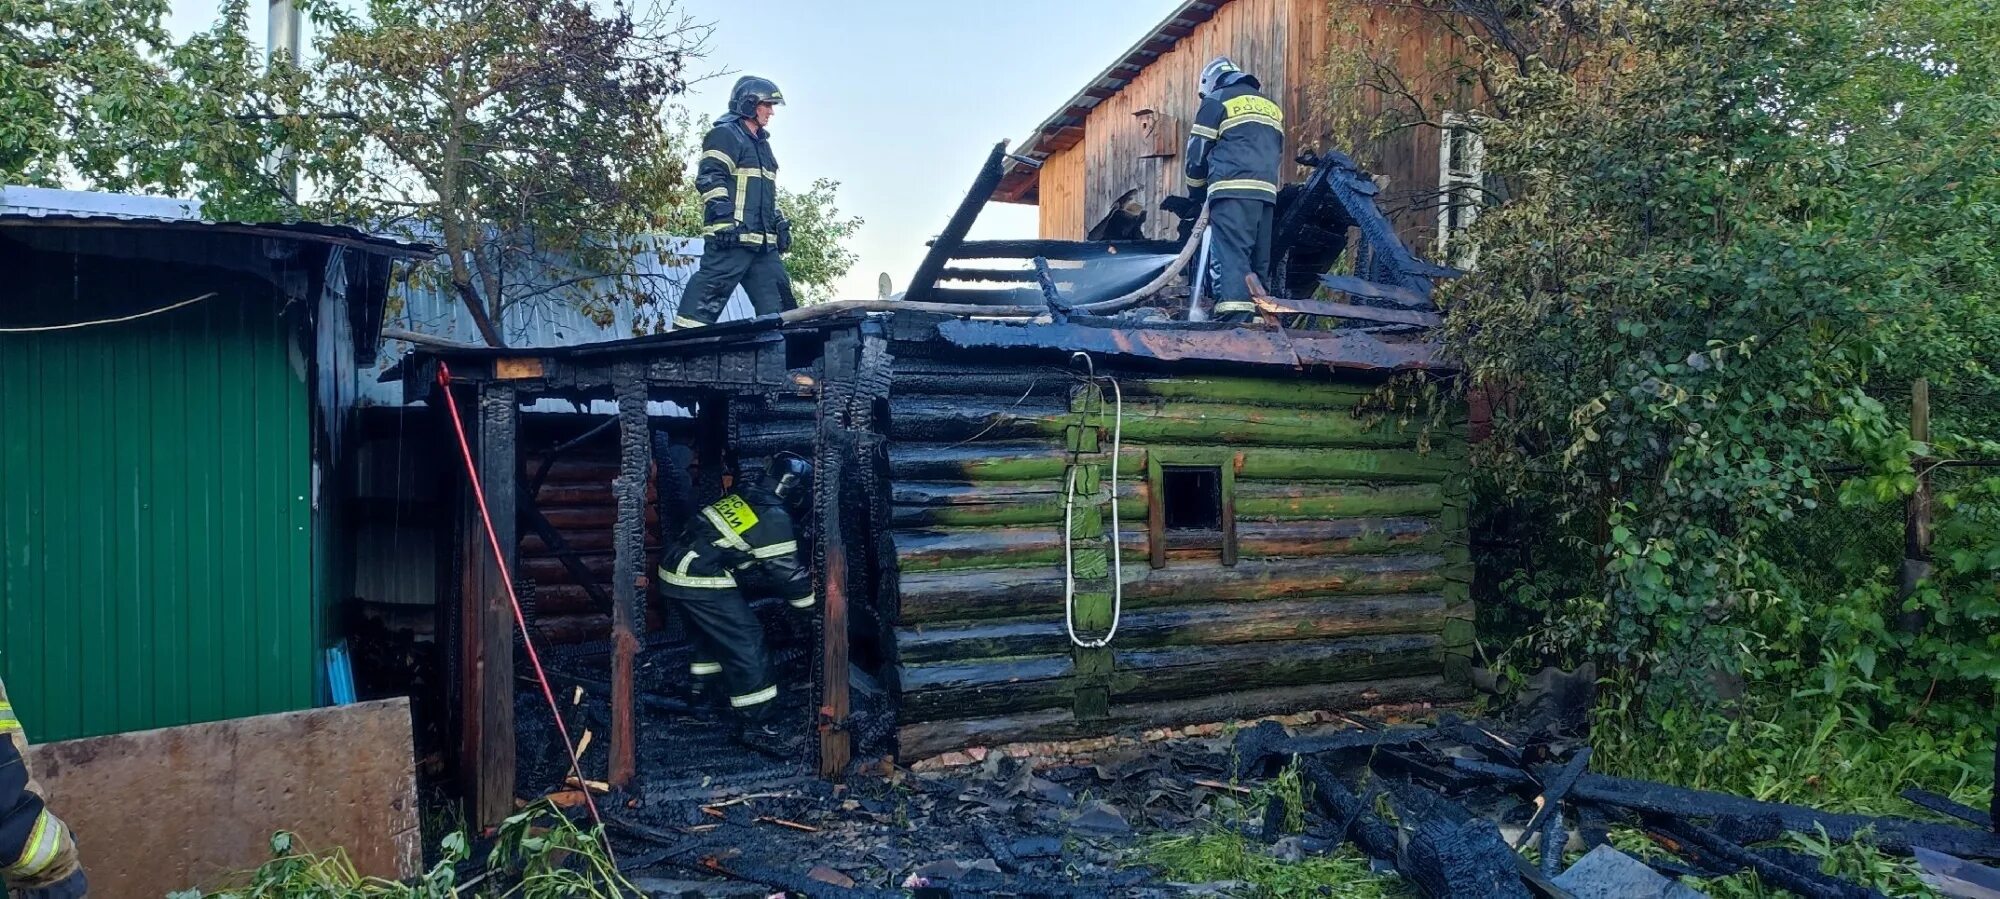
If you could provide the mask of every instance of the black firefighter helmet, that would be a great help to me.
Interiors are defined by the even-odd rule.
[[[729,108],[732,114],[750,119],[756,115],[757,106],[765,102],[781,106],[785,103],[782,93],[776,84],[770,80],[755,76],[745,76],[738,79],[731,92]]]
[[[797,509],[803,508],[811,501],[813,466],[800,456],[789,452],[780,452],[769,458],[764,475],[764,486],[788,506]]]

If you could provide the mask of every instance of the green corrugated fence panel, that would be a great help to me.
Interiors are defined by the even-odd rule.
[[[295,369],[273,297],[224,297],[143,322],[45,334],[0,335],[0,674],[36,742],[297,709],[313,705],[319,650],[313,589],[309,393]]]

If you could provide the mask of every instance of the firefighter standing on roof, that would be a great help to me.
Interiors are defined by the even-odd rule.
[[[694,647],[690,671],[701,698],[714,705],[726,705],[738,725],[738,740],[751,748],[781,758],[789,758],[796,748],[789,732],[774,717],[778,689],[771,672],[763,628],[747,600],[772,595],[804,614],[814,611],[816,599],[809,570],[799,563],[794,514],[802,512],[811,494],[811,465],[789,453],[772,457],[765,470],[740,479],[732,492],[695,515],[666,549],[657,575],[661,592],[684,609]]]
[[[5,693],[4,685],[0,685],[0,730],[7,738],[0,741],[0,877],[10,894],[21,899],[80,899],[88,894],[85,877],[78,864],[76,848],[68,827],[47,808],[40,787],[33,781],[23,756],[28,743],[22,725]]]
[[[781,257],[791,246],[791,225],[777,209],[777,163],[770,146],[768,127],[776,106],[785,102],[777,86],[767,79],[747,75],[735,82],[728,111],[707,134],[695,184],[702,192],[705,246],[699,269],[687,286],[673,326],[680,329],[715,324],[736,286],[742,286],[759,316],[773,314],[798,306]]]
[[[1224,56],[1209,63],[1199,79],[1202,102],[1187,145],[1185,174],[1193,200],[1209,200],[1214,310],[1217,321],[1249,322],[1256,311],[1245,276],[1255,273],[1262,279],[1270,276],[1273,221],[1283,144],[1283,115],[1277,104],[1260,93],[1261,83]]]

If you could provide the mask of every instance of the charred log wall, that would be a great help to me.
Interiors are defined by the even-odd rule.
[[[1320,373],[1254,378],[1118,374],[1124,397],[1117,485],[1123,590],[1120,629],[1107,649],[1078,648],[1064,631],[1064,495],[1072,466],[1077,470],[1072,536],[1080,634],[1102,634],[1111,614],[1111,447],[1118,403],[1107,381],[1091,386],[1061,367],[982,366],[907,358],[899,360],[891,403],[892,524],[901,576],[896,639],[902,697],[901,754],[914,759],[968,745],[1080,737],[1125,729],[1456,695],[1471,642],[1462,437],[1454,428],[1427,435],[1355,418],[1355,406],[1372,388]],[[1221,514],[1202,527],[1208,498],[1169,495],[1212,488]]]

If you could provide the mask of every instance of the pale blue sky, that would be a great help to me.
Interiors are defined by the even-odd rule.
[[[944,224],[994,141],[1020,139],[1180,3],[1176,0],[1008,0],[998,4],[962,0],[681,0],[687,13],[715,24],[707,66],[772,77],[789,100],[772,125],[784,183],[800,188],[819,176],[839,180],[842,211],[864,217],[867,223],[850,245],[861,259],[840,288],[841,298],[873,299],[877,274],[887,271],[900,291],[923,253],[923,244]],[[974,236],[1033,236],[1037,212],[1027,205],[990,204]],[[174,0],[174,26],[183,35],[212,20],[214,0]],[[702,83],[687,102],[704,117],[718,112],[733,76]],[[265,2],[253,2],[252,29],[262,41]]]

